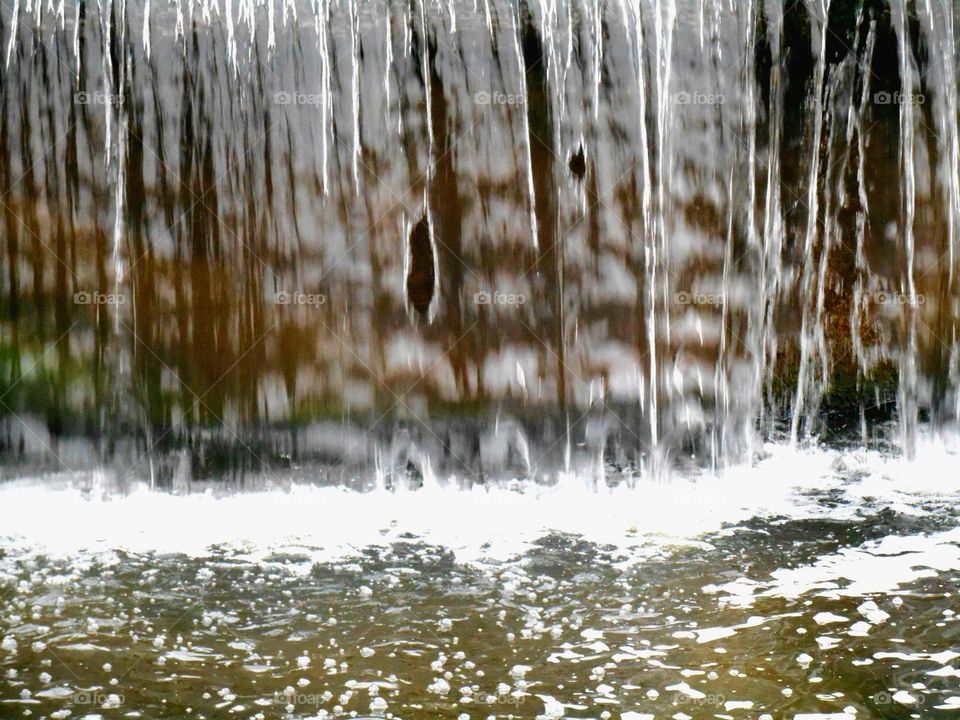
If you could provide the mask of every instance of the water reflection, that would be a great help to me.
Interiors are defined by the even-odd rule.
[[[625,569],[616,552],[568,537],[550,536],[513,562],[472,567],[459,564],[444,549],[410,540],[335,564],[311,563],[309,548],[264,554],[252,565],[245,554],[221,549],[199,558],[118,553],[65,560],[13,553],[3,560],[4,600],[1,699],[12,714],[28,710],[54,717],[90,712],[109,717],[135,712],[146,716],[342,717],[347,715],[458,718],[574,718],[666,716],[802,717],[802,713],[838,713],[819,717],[917,717],[957,707],[955,651],[949,636],[957,616],[946,606],[960,563],[931,572],[918,554],[918,574],[894,590],[831,594],[826,576],[812,577],[809,592],[767,593],[748,605],[725,601],[716,588],[736,577],[740,585],[801,571],[805,560],[853,549],[859,538],[881,536],[890,529],[881,515],[855,522],[754,523],[738,537],[707,537],[714,551],[673,549],[656,553],[640,566]]]

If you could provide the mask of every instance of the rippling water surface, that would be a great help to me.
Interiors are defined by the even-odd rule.
[[[949,475],[953,454],[931,445],[914,464],[868,452],[794,451],[771,445],[756,467],[663,484],[637,478],[632,488],[585,488],[580,477],[561,478],[555,487],[517,485],[466,491],[429,484],[417,492],[296,486],[223,497],[109,493],[110,477],[82,475],[10,482],[0,492],[4,518],[0,581],[0,696],[2,717],[169,717],[624,718],[928,718],[960,711],[956,588],[960,579],[960,526],[956,507],[960,485]]]

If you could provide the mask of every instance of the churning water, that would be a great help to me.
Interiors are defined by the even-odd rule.
[[[960,536],[957,422],[960,417],[960,159],[956,24],[960,10],[948,0],[8,0],[0,8],[0,718],[582,718],[623,720],[929,718],[960,712]]]
[[[797,450],[771,445],[756,466],[664,484],[645,479],[634,489],[586,487],[575,475],[550,488],[527,484],[496,488],[358,491],[298,484],[227,496],[158,494],[145,487],[111,498],[98,472],[8,482],[0,492],[3,514],[0,613],[3,717],[294,718],[617,718],[928,718],[960,711],[957,592],[960,575],[960,485],[950,473],[956,450],[922,441],[917,462],[866,451]]]

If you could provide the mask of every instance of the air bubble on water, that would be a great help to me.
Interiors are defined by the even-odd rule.
[[[917,698],[913,695],[903,690],[898,690],[892,697],[893,700],[901,704],[908,705],[912,705],[918,702]]]
[[[868,600],[857,607],[858,612],[865,617],[867,621],[874,625],[884,623],[891,615],[880,609],[874,601]]]
[[[547,695],[537,695],[544,703],[544,710],[543,717],[549,720],[559,720],[564,717],[565,713],[564,705],[551,696]]]
[[[520,680],[524,678],[527,672],[529,672],[532,668],[531,666],[518,664],[513,666],[509,672],[510,676],[516,680]]]
[[[450,692],[451,688],[450,684],[445,678],[435,678],[433,682],[427,687],[427,691],[433,693],[440,695],[445,695]]]

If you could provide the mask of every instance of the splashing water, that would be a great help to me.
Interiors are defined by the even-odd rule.
[[[222,713],[257,718],[411,717],[525,719],[731,716],[769,718],[925,717],[957,709],[954,592],[960,573],[956,481],[946,481],[957,451],[921,436],[916,461],[870,451],[806,450],[768,445],[763,462],[690,482],[659,484],[648,479],[639,489],[586,487],[577,475],[551,489],[539,485],[450,491],[429,481],[418,492],[378,489],[367,493],[290,482],[285,492],[266,479],[257,491],[217,498],[214,489],[187,497],[139,490],[113,497],[103,473],[73,473],[0,485],[4,522],[0,537],[0,704],[12,714],[219,717]]]

